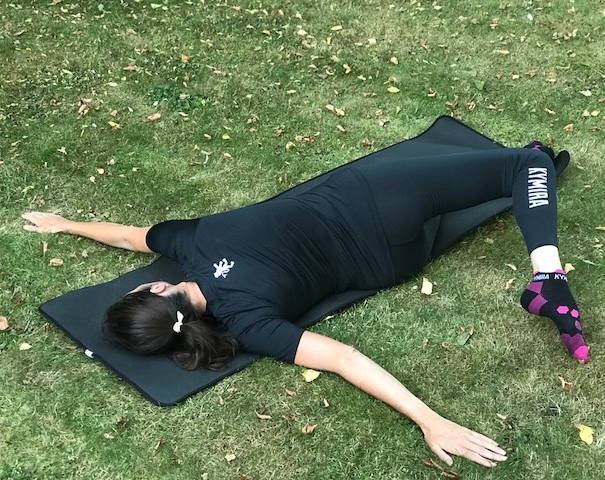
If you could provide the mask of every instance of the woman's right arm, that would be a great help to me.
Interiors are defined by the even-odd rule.
[[[86,237],[115,247],[136,251],[148,253],[154,253],[148,247],[146,243],[146,234],[150,227],[137,227],[105,222],[79,222],[70,220],[55,214],[40,212],[28,212],[21,215],[25,219],[32,223],[23,226],[24,230],[42,233],[57,233],[62,232]]]
[[[495,466],[495,461],[502,461],[506,459],[506,452],[495,442],[487,437],[472,431],[440,416],[405,388],[398,380],[377,364],[354,348],[330,338],[307,330],[303,334],[299,343],[294,362],[295,364],[314,369],[332,371],[367,393],[386,403],[418,424],[424,433],[425,439],[430,448],[441,460],[451,466],[452,460],[448,453],[465,457],[475,462],[488,467]]]

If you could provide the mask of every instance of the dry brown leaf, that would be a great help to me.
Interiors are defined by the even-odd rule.
[[[323,402],[323,404],[325,408],[329,407],[330,406],[327,400],[324,397]]]
[[[181,61],[184,63],[189,63],[192,57],[187,55],[181,55]]]
[[[517,267],[513,264],[504,264],[507,266],[513,270],[513,271],[517,271]]]
[[[59,258],[53,258],[49,260],[49,265],[55,267],[62,266],[64,263],[63,259]]]
[[[571,271],[575,270],[574,266],[570,263],[566,263],[564,267],[564,270],[566,274]]]
[[[391,61],[389,62],[395,65],[398,65],[398,60],[396,56],[392,56],[389,61]]]
[[[0,331],[4,331],[9,329],[9,325],[7,317],[3,316],[0,316]]]
[[[433,290],[433,283],[430,282],[427,278],[423,277],[422,283],[421,292],[422,293],[426,295],[431,295]]]
[[[303,434],[309,434],[313,432],[317,426],[317,424],[312,424],[314,425],[308,425],[304,426],[301,430]]]
[[[572,132],[574,128],[574,124],[573,123],[569,123],[571,124],[568,124],[562,129],[567,132]]]
[[[21,351],[25,351],[31,349],[32,347],[33,346],[28,343],[21,343],[19,347],[20,352]]]
[[[91,107],[92,99],[80,99],[79,102],[78,115],[82,116],[86,115],[89,111],[90,107]]]
[[[296,392],[285,388],[286,389],[284,389],[288,396],[292,397],[297,395],[297,393]]]
[[[227,152],[223,152],[222,156],[226,159],[231,160],[233,159],[233,156]]]
[[[553,110],[549,110],[551,109],[545,107],[544,110],[547,113],[551,115],[555,115],[556,114]]]
[[[108,439],[112,439],[115,437],[110,433],[104,433],[103,436],[104,438]]]
[[[255,409],[255,413],[258,418],[262,420],[268,420],[272,418],[271,416],[266,414],[262,414],[258,412]]]
[[[336,127],[340,132],[345,133],[347,130],[339,124]]]
[[[598,226],[594,228],[597,230],[604,231],[605,231],[605,226]]]
[[[592,92],[591,91],[587,89],[588,90],[584,90],[580,91],[580,95],[581,94],[586,97],[588,97],[592,96]]]
[[[134,65],[129,65],[125,67],[123,67],[123,70],[128,71],[135,71],[135,72],[140,70],[140,68]]]
[[[511,288],[514,281],[514,278],[512,278],[507,281],[505,285],[505,290],[509,290]]]
[[[449,470],[447,471],[443,471],[441,475],[444,478],[450,480],[460,480],[462,477],[457,473],[453,471]]]
[[[375,142],[370,140],[366,138],[360,143],[364,146],[369,147],[373,146]]]
[[[427,96],[430,97],[435,97],[437,93],[436,91],[435,91],[431,88],[430,87],[427,91]]]
[[[501,49],[496,49],[498,50],[494,50],[494,54],[495,53],[499,55],[509,55],[510,53],[510,51],[509,50]]]
[[[230,462],[236,459],[236,455],[232,454],[226,454],[224,458],[228,461],[226,462]]]
[[[421,461],[424,465],[430,468],[435,468],[443,471],[443,468],[432,459],[433,458],[422,458]]]
[[[561,386],[564,391],[570,391],[572,388],[574,383],[568,382],[562,377],[560,375],[558,378],[561,383]]]
[[[290,150],[292,148],[296,146],[292,141],[288,141],[285,145],[286,150]]]
[[[146,117],[144,121],[147,122],[154,122],[160,119],[161,117],[161,113],[157,112]]]

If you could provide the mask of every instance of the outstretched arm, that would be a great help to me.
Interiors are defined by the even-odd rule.
[[[394,377],[377,364],[356,349],[328,337],[305,330],[299,343],[294,363],[309,368],[332,371],[367,393],[386,403],[418,424],[424,434],[426,442],[434,453],[449,466],[453,462],[448,453],[463,456],[475,462],[488,467],[495,466],[495,461],[506,460],[506,452],[491,439],[452,422],[440,416],[410,392]]]
[[[22,214],[22,217],[32,223],[23,226],[24,230],[42,233],[58,233],[60,232],[83,236],[115,247],[136,251],[148,253],[154,253],[147,246],[145,239],[146,234],[150,227],[137,227],[105,222],[79,222],[70,220],[55,214],[40,212],[29,212]]]

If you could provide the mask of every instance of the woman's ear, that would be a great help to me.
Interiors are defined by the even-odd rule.
[[[166,289],[166,284],[163,282],[157,282],[152,285],[150,289],[150,292],[158,295],[163,293]]]

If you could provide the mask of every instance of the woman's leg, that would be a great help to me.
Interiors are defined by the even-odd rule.
[[[433,216],[470,207],[489,200],[509,196],[513,196],[513,213],[522,232],[534,271],[536,275],[521,297],[521,304],[529,313],[550,317],[558,327],[563,343],[578,360],[585,362],[588,358],[588,349],[583,339],[578,308],[568,287],[558,254],[556,187],[556,174],[551,157],[543,151],[529,148],[508,148],[485,152],[443,155],[396,162],[376,168],[369,168],[363,172],[372,188],[387,238],[394,251],[403,252],[400,261],[413,261],[405,256],[406,246],[423,242],[418,240],[423,222]]]

